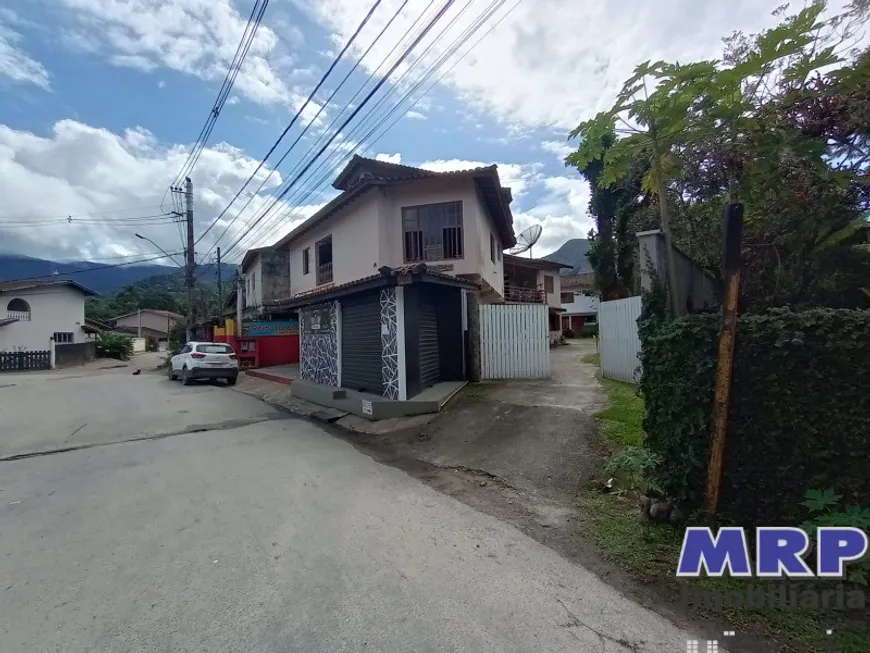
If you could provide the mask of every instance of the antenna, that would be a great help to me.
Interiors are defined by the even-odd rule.
[[[521,232],[517,237],[517,244],[508,251],[512,255],[517,255],[529,250],[530,257],[531,259],[531,250],[533,245],[537,243],[542,233],[542,225],[533,225]]]

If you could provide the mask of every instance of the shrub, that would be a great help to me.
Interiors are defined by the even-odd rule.
[[[108,332],[104,332],[100,336],[96,343],[96,352],[98,357],[126,360],[132,356],[133,352],[133,341],[131,337],[121,334]]]
[[[155,338],[151,336],[146,337],[146,341],[145,348],[146,346],[146,351],[151,352],[155,352],[159,351],[159,341]]]
[[[734,363],[721,510],[744,526],[800,523],[804,488],[831,487],[853,504],[870,505],[870,476],[866,472],[870,442],[870,311],[817,309],[802,312],[774,309],[761,314],[740,317]],[[648,304],[640,322],[643,372],[640,387],[647,403],[644,424],[647,447],[661,459],[656,479],[665,492],[693,510],[702,504],[710,443],[710,425],[720,317],[716,315],[694,315],[667,322],[655,318],[655,306]]]
[[[810,490],[805,493],[805,498],[802,504],[810,514],[809,519],[802,524],[802,528],[808,532],[815,532],[818,527],[850,527],[859,528],[865,531],[870,530],[870,509],[855,505],[845,506],[841,505],[841,496],[836,494],[831,488],[824,491]],[[848,566],[846,576],[846,580],[857,585],[867,586],[870,579],[870,555],[866,555],[863,559]]]

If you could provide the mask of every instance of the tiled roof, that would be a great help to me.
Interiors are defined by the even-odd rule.
[[[471,285],[474,285],[466,279],[461,279],[456,276],[441,272],[428,266],[423,263],[391,268],[382,268],[379,273],[341,284],[324,286],[304,293],[299,293],[292,297],[278,299],[272,302],[276,305],[285,304],[342,290],[365,284],[385,277],[418,274],[453,281],[457,281]]]
[[[141,309],[141,313],[150,313],[178,321],[186,319],[183,316],[170,311],[155,309]],[[133,315],[137,315],[140,311],[138,310],[112,318],[112,320],[116,321]]]
[[[0,281],[0,293],[26,290],[44,287],[64,285],[73,287],[79,290],[85,295],[98,296],[98,293],[75,281],[63,279],[52,279],[50,280],[33,280],[11,281]]]
[[[372,187],[394,185],[416,180],[473,176],[489,210],[495,217],[501,239],[506,247],[513,246],[516,242],[513,230],[513,219],[509,204],[512,200],[511,190],[501,186],[496,165],[462,170],[438,172],[366,158],[355,155],[336,179],[332,186],[343,192],[276,243],[273,247],[280,247],[292,241],[332,215],[337,211],[359,197]],[[367,168],[354,180],[353,175],[361,167]]]
[[[518,266],[542,270],[547,269],[554,270],[558,270],[562,268],[571,268],[571,265],[540,259],[526,258],[514,255],[504,254],[504,262]]]

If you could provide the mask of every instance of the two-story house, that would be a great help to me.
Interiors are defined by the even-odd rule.
[[[286,246],[278,248],[266,246],[248,250],[242,260],[240,270],[243,292],[243,312],[245,316],[257,316],[261,314],[264,307],[274,304],[277,299],[285,299],[291,296],[289,250]]]
[[[40,352],[48,354],[53,345],[74,345],[90,342],[89,334],[92,330],[85,324],[85,299],[99,294],[74,281],[73,280],[43,280],[0,282],[0,353]]]
[[[548,305],[548,326],[551,344],[555,343],[562,337],[562,322],[559,315],[564,311],[562,305],[561,270],[572,266],[547,260],[528,258],[505,254],[504,259],[504,283],[505,301],[523,303],[540,303]]]
[[[465,380],[468,318],[467,293],[481,302],[504,302],[503,250],[515,244],[510,190],[502,187],[496,166],[451,172],[436,172],[354,156],[332,185],[341,193],[272,247],[275,251],[286,250],[289,259],[290,297],[275,308],[299,310],[301,337],[300,377],[304,381],[367,392],[404,400],[441,381]]]

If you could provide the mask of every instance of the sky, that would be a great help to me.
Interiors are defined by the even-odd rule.
[[[212,259],[217,243],[229,261],[239,261],[246,248],[276,241],[335,194],[330,183],[353,153],[442,171],[497,163],[503,185],[512,187],[515,231],[540,223],[544,229],[534,256],[548,254],[570,238],[585,237],[593,224],[588,214],[589,188],[576,171],[564,166],[564,157],[578,145],[567,140],[572,127],[608,106],[634,66],[648,58],[685,61],[719,56],[723,39],[735,30],[754,32],[777,23],[771,13],[782,0],[612,0],[455,0],[413,49],[413,39],[447,0],[382,0],[311,102],[302,106],[372,6],[375,0],[272,0],[208,142],[192,173],[199,260]],[[0,0],[0,252],[58,259],[127,260],[122,257],[157,255],[155,245],[172,254],[182,249],[180,228],[167,213],[179,207],[168,190],[208,117],[252,11],[252,0]],[[363,107],[362,100],[407,49],[411,53]],[[301,114],[257,175],[257,166],[297,113]],[[292,185],[281,201],[272,200],[282,182]],[[227,211],[226,206],[253,174],[253,181]],[[305,172],[306,163],[334,136],[333,141]],[[283,163],[277,161],[298,138]],[[356,118],[339,129],[356,108]]]

